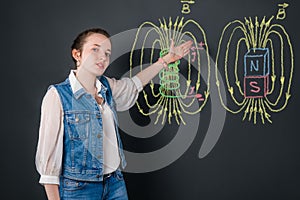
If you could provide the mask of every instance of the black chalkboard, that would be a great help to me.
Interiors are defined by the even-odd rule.
[[[231,199],[299,199],[300,159],[298,122],[300,97],[297,88],[300,82],[298,67],[299,41],[298,36],[300,32],[297,21],[299,16],[299,1],[293,1],[200,0],[146,1],[129,0],[125,1],[102,1],[98,0],[78,1],[33,1],[8,2],[1,8],[2,40],[2,100],[4,109],[1,148],[4,157],[2,161],[2,194],[9,199],[46,199],[43,187],[38,183],[39,176],[35,168],[35,154],[38,137],[41,101],[49,85],[64,80],[73,66],[70,51],[71,44],[75,36],[84,29],[95,27],[105,28],[112,36],[113,53],[111,66],[106,72],[107,76],[118,78],[135,73],[140,65],[141,52],[144,52],[143,65],[158,59],[159,49],[151,50],[152,46],[142,45],[143,40],[151,28],[162,30],[162,35],[150,31],[147,41],[151,44],[160,36],[167,40],[169,32],[175,29],[181,34],[195,39],[193,50],[188,58],[182,60],[179,66],[180,87],[187,89],[187,95],[192,96],[183,107],[178,106],[178,111],[182,112],[182,119],[171,113],[172,117],[163,117],[164,109],[159,117],[159,111],[150,116],[144,116],[136,105],[126,112],[119,113],[120,130],[127,156],[128,166],[124,172],[129,198],[135,200],[155,199],[160,200],[171,199],[208,200]],[[137,101],[146,113],[151,111],[142,93]],[[159,77],[156,77],[153,91],[159,92]],[[150,97],[152,90],[149,84],[144,90]],[[148,104],[155,104],[158,99],[149,97]],[[198,58],[201,59],[201,75],[198,66]],[[187,105],[193,98],[195,103]],[[182,30],[178,27],[182,20]],[[178,95],[175,99],[184,98]],[[188,86],[186,80],[191,81]],[[151,61],[152,51],[154,55]]]

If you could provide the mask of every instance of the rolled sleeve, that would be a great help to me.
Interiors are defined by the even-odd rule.
[[[40,178],[39,183],[43,185],[46,184],[55,184],[59,185],[59,177],[57,176],[41,175]]]
[[[141,80],[136,76],[135,75],[132,79],[132,80],[134,83],[136,87],[138,92],[142,91],[143,90],[143,86]]]

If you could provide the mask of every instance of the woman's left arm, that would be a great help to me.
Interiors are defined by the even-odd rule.
[[[191,48],[192,42],[190,41],[184,43],[174,48],[174,43],[172,40],[169,53],[162,58],[158,61],[140,72],[135,76],[131,78],[122,78],[121,80],[117,80],[113,78],[107,78],[111,88],[114,99],[116,103],[116,107],[118,111],[122,111],[127,110],[133,106],[137,99],[139,93],[147,83],[155,77],[159,72],[161,70],[165,67],[167,67],[167,64],[172,63],[180,59],[189,53],[189,49]]]

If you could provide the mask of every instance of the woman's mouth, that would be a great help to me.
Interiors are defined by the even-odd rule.
[[[104,69],[104,64],[100,62],[95,64],[99,67],[97,68]]]

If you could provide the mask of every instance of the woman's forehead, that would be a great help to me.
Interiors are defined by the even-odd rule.
[[[85,43],[85,44],[94,45],[98,45],[102,46],[105,45],[110,47],[111,45],[110,39],[103,35],[98,33],[93,33],[95,34],[92,34],[86,38]]]

